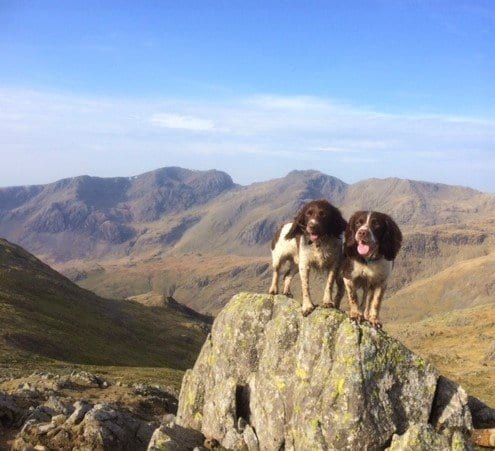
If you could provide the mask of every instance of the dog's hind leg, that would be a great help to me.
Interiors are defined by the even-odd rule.
[[[302,312],[303,316],[307,316],[315,309],[315,305],[312,302],[310,297],[309,280],[309,266],[304,266],[300,268],[300,272],[301,284],[303,301],[302,304]]]
[[[286,272],[285,271],[283,282],[283,294],[289,297],[293,297],[291,292],[290,287],[293,277],[297,274],[299,270],[298,265],[297,265],[292,261],[290,261],[290,265]]]

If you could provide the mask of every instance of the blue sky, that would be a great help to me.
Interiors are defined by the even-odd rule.
[[[351,182],[370,177],[399,177],[464,185],[495,193],[495,1],[467,0],[271,1],[49,1],[0,0],[0,186],[45,183],[64,177],[86,174],[101,176],[132,175],[164,166],[176,165],[196,169],[216,168],[227,171],[239,183],[245,184],[282,176],[291,170],[313,168]]]

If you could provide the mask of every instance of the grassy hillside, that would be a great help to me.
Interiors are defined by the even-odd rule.
[[[125,298],[147,293],[151,291],[161,295],[170,296],[200,312],[216,315],[219,311],[232,296],[240,291],[266,292],[268,289],[271,272],[267,257],[213,256],[201,255],[172,256],[165,258],[148,259],[137,263],[118,261],[97,265],[82,265],[76,269],[69,269],[67,275],[77,281],[82,287],[93,290],[106,297]]]
[[[28,362],[38,362],[42,360],[53,360],[92,365],[116,365],[150,367],[164,367],[184,369],[192,365],[206,335],[205,324],[190,316],[180,312],[172,306],[146,307],[134,302],[103,299],[77,286],[23,249],[4,240],[0,240],[0,367],[8,368]]]
[[[383,303],[383,311],[385,319],[403,322],[408,322],[421,320],[437,314],[468,308],[488,303],[495,304],[495,252],[488,255],[461,261],[434,275],[414,282],[401,289]]]
[[[491,406],[495,406],[495,359],[486,359],[489,350],[495,348],[495,306],[491,304],[458,310],[430,316],[424,320],[411,323],[397,322],[389,323],[385,322],[385,330],[400,340],[409,348],[431,362],[441,373],[461,384],[469,394],[479,398]],[[434,304],[434,298],[430,298],[430,302]]]

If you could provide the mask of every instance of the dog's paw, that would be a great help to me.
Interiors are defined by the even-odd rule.
[[[315,310],[315,305],[312,305],[312,304],[308,306],[303,306],[302,309],[302,314],[305,318],[306,317]]]
[[[273,295],[277,295],[278,293],[278,289],[274,288],[270,288],[270,291],[269,289],[268,294]]]
[[[375,328],[376,329],[382,329],[382,325],[381,321],[377,318],[369,318],[368,320],[371,326]]]
[[[324,308],[336,308],[335,304],[332,302],[324,302],[320,305]]]
[[[220,444],[216,439],[212,438],[206,438],[203,443],[204,447],[211,450],[216,449],[220,448]]]
[[[287,292],[283,292],[284,295],[290,298],[293,298],[293,295],[289,289]]]
[[[362,313],[357,311],[352,312],[352,310],[349,315],[350,321],[356,324],[361,324],[364,318]]]

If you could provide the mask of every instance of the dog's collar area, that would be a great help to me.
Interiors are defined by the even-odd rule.
[[[362,257],[365,263],[365,264],[370,265],[375,263],[379,261],[382,257],[383,256],[380,256],[376,257],[366,258]]]

